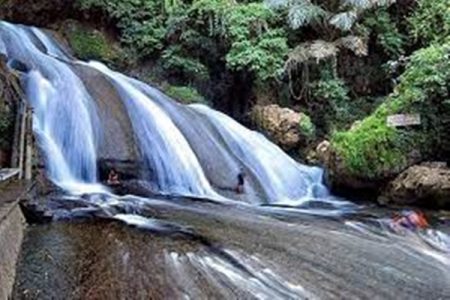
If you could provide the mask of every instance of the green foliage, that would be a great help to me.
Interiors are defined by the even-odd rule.
[[[283,66],[285,56],[288,50],[286,34],[281,28],[274,29],[273,26],[277,20],[276,14],[261,3],[238,4],[233,1],[223,0],[197,0],[190,3],[172,0],[166,0],[162,3],[155,0],[77,0],[82,9],[90,9],[95,8],[103,10],[108,16],[116,21],[121,33],[122,42],[142,57],[159,56],[163,66],[171,74],[175,73],[180,74],[185,78],[192,76],[201,80],[207,80],[209,71],[207,66],[219,63],[210,61],[215,57],[221,59],[231,71],[247,72],[253,74],[258,81],[265,81],[274,77]],[[215,53],[214,57],[209,57],[209,53]]]
[[[349,101],[348,90],[345,85],[343,81],[339,79],[329,78],[325,78],[312,84],[312,89],[313,97],[318,100],[321,101],[333,102],[338,106]]]
[[[301,118],[299,124],[299,128],[301,133],[309,139],[313,139],[315,137],[316,131],[315,125],[312,122],[310,117],[303,113],[301,113]]]
[[[152,0],[76,0],[82,10],[86,10],[94,8],[100,9],[107,13],[110,18],[116,20],[118,28],[121,30],[121,37],[124,44],[134,49],[141,56],[150,55],[163,48],[163,42],[165,33],[164,24],[165,18],[163,14],[164,7],[160,1]]]
[[[142,59],[151,59],[160,72],[159,77],[170,78],[170,83],[176,86],[194,86],[206,94],[213,95],[211,91],[204,92],[206,86],[219,89],[230,89],[242,78],[248,81],[249,90],[256,91],[255,86],[285,87],[287,102],[306,106],[315,124],[325,126],[326,130],[348,128],[351,123],[366,114],[374,102],[365,100],[381,97],[379,93],[367,98],[373,85],[370,81],[373,72],[369,74],[363,89],[357,90],[348,77],[365,83],[364,72],[342,71],[344,61],[351,55],[361,57],[376,54],[368,59],[372,65],[380,66],[388,59],[396,59],[399,55],[407,54],[408,48],[403,23],[406,17],[398,15],[399,7],[388,9],[395,0],[268,0],[264,1],[204,0],[163,0],[76,0],[83,10],[97,9],[106,14],[118,27],[122,42]],[[447,35],[448,0],[418,0],[418,7],[409,20],[416,36],[422,40],[437,40],[429,37]],[[323,76],[322,65],[333,65],[332,76]],[[324,115],[325,123],[316,122],[319,112]],[[274,89],[271,96],[274,100],[282,94]],[[369,45],[378,45],[369,51]],[[383,88],[384,94],[388,88]],[[226,93],[217,93],[222,96]]]
[[[320,77],[322,63],[336,64],[338,57],[341,53],[347,55],[351,52],[360,57],[369,55],[369,33],[367,27],[361,23],[367,14],[380,10],[396,1],[386,0],[350,0],[340,1],[336,0],[328,1],[296,0],[266,0],[269,6],[276,11],[288,16],[287,22],[291,30],[298,30],[301,37],[304,32],[307,39],[303,38],[290,52],[284,69],[289,81],[289,89],[293,98],[299,101],[309,101],[309,91],[311,84],[318,93],[330,91],[334,88],[326,85],[333,85],[338,93],[336,82],[325,83]],[[396,29],[390,22],[389,15],[387,14],[382,25],[378,29],[380,42],[389,52],[401,52],[402,42]],[[330,110],[347,110],[343,101]],[[315,95],[322,99],[323,95]]]
[[[411,159],[415,156],[414,152],[420,152],[423,158],[431,154],[436,155],[438,149],[443,147],[443,141],[450,139],[450,134],[445,126],[449,121],[450,105],[449,101],[450,63],[450,43],[439,46],[433,45],[418,51],[414,54],[395,91],[372,115],[363,120],[357,128],[346,132],[338,132],[334,134],[332,143],[338,154],[342,158],[345,165],[352,174],[363,177],[367,176],[376,178],[386,173],[395,173],[406,167]],[[388,127],[386,121],[387,116],[395,113],[421,113],[422,124],[415,128],[396,128]],[[444,149],[447,154],[449,149]]]
[[[386,115],[379,113],[366,118],[357,128],[352,131],[344,132],[337,132],[333,137],[333,145],[338,153],[343,159],[346,167],[355,175],[371,177],[376,177],[387,171],[393,171],[403,167],[407,163],[406,155],[407,149],[402,148],[403,140],[396,134],[396,130],[386,125]]]
[[[253,72],[259,81],[265,81],[276,76],[276,74],[281,72],[284,62],[284,58],[287,53],[288,49],[285,38],[282,37],[279,32],[272,31],[264,34],[257,41],[251,42],[253,41],[244,40],[233,43],[229,52],[226,56],[227,65],[230,69],[240,71],[248,70]]]
[[[442,42],[450,36],[450,0],[417,0],[417,7],[412,15],[409,19],[412,34],[416,41],[421,41],[424,45],[433,42]]]
[[[348,89],[342,79],[336,78],[325,72],[321,79],[311,84],[312,101],[314,101],[314,107],[320,107],[322,112],[326,116],[322,116],[325,122],[325,126],[329,128],[341,128],[355,119],[351,109],[349,93]]]
[[[381,46],[384,50],[386,54],[397,57],[402,54],[403,54],[404,50],[403,50],[405,42],[406,37],[400,33],[395,23],[391,19],[391,17],[386,9],[379,9],[371,13],[364,19],[363,24],[365,26],[376,36],[376,40],[377,44]]]
[[[173,46],[163,51],[162,56],[163,67],[168,71],[177,73],[186,78],[190,80],[208,80],[209,76],[207,67],[201,63],[198,59],[190,58],[183,55],[182,50],[179,46]]]
[[[206,103],[206,100],[200,95],[196,89],[191,87],[185,86],[174,86],[170,85],[166,87],[164,87],[164,89],[165,93],[172,98],[173,98],[185,104],[198,103]]]
[[[284,63],[284,59],[288,51],[287,40],[285,36],[285,32],[281,29],[270,29],[270,25],[277,20],[275,14],[264,5],[257,3],[249,3],[251,4],[235,6],[230,9],[227,15],[228,33],[231,40],[231,47],[226,56],[227,65],[230,69],[238,71],[248,70],[254,73],[259,81],[264,81],[275,76],[282,68]]]
[[[71,47],[74,52],[75,56],[83,60],[101,60],[109,62],[117,58],[117,54],[112,48],[103,34],[99,32],[85,29],[79,26],[74,25],[67,31],[67,38],[69,43]]]

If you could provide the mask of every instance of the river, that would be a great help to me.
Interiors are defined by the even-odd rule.
[[[123,205],[124,199],[118,207],[106,209],[115,211],[114,219],[109,218],[105,208],[83,209],[73,214],[78,216],[43,225],[33,225],[28,228],[22,252],[14,294],[17,299],[368,299],[444,299],[450,297],[450,257],[444,241],[437,238],[433,230],[419,234],[408,232],[401,234],[394,233],[383,227],[379,220],[389,212],[376,208],[366,208],[353,213],[324,216],[312,215],[293,208],[271,207],[258,207],[183,199],[157,200],[130,198],[124,202],[140,203],[140,215],[120,214],[131,208]]]

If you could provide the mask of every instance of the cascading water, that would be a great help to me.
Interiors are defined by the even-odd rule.
[[[64,188],[74,191],[103,191],[99,186],[91,185],[97,182],[96,145],[99,136],[94,128],[100,128],[93,103],[81,81],[66,64],[47,54],[41,49],[43,45],[28,27],[11,25],[5,22],[0,22],[0,37],[5,47],[2,52],[8,58],[9,62],[18,61],[24,64],[30,71],[22,76],[26,87],[27,97],[35,111],[33,126],[46,158],[47,169],[50,178],[56,183]],[[41,37],[46,35],[41,32]]]
[[[155,174],[151,180],[157,184],[159,190],[168,193],[190,194],[200,196],[205,196],[216,197],[217,195],[211,187],[194,153],[186,140],[178,129],[164,111],[143,93],[130,84],[124,76],[110,70],[103,65],[98,63],[91,63],[90,66],[100,71],[113,81],[115,86],[119,92],[127,109],[133,126],[148,164]]]
[[[269,199],[276,199],[276,203],[286,203],[303,198],[314,198],[316,193],[320,192],[323,196],[324,189],[321,183],[322,175],[322,170],[318,168],[312,168],[301,165],[288,156],[278,147],[270,142],[262,135],[256,132],[249,130],[226,115],[202,105],[191,105],[192,108],[199,112],[211,122],[215,128],[220,134],[225,142],[227,147],[240,160],[242,164],[254,174],[264,187]]]
[[[249,130],[225,115],[204,106],[197,105],[185,106],[174,102],[157,90],[143,83],[113,71],[97,62],[86,63],[75,61],[50,37],[39,29],[13,25],[3,22],[0,26],[0,49],[9,59],[24,63],[30,71],[23,75],[28,97],[35,110],[34,128],[47,159],[47,168],[51,178],[58,184],[69,189],[82,184],[98,182],[97,173],[98,145],[102,143],[102,123],[98,117],[95,102],[74,69],[79,66],[100,74],[110,82],[121,100],[128,116],[147,171],[142,179],[151,183],[160,193],[186,195],[219,199],[223,196],[256,203],[289,203],[299,204],[305,199],[327,196],[327,192],[321,183],[322,170],[300,165],[260,134]],[[237,195],[233,192],[240,169],[249,174],[245,196]]]

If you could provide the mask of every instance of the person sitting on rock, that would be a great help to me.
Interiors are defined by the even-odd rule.
[[[245,179],[246,175],[243,169],[241,169],[240,172],[237,177],[238,183],[235,190],[236,190],[236,193],[240,194],[244,193],[244,189]]]
[[[420,229],[424,229],[428,227],[429,225],[423,213],[423,212],[410,211],[402,215],[398,215],[394,217],[392,221],[392,225],[394,229],[403,228],[409,229],[414,231]]]
[[[119,175],[115,169],[113,168],[112,168],[109,173],[107,183],[108,185],[113,186],[120,185]]]

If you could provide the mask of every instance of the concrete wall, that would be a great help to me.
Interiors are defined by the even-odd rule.
[[[11,294],[14,283],[16,266],[24,234],[25,223],[25,219],[17,202],[13,202],[0,208],[0,300],[4,300],[9,299]]]

